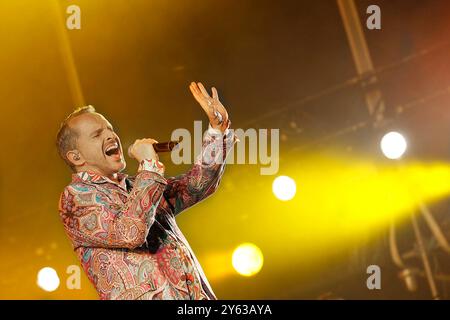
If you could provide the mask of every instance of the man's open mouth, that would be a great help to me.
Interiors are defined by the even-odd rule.
[[[120,148],[117,142],[109,146],[105,149],[105,154],[108,156],[119,155],[120,153]]]

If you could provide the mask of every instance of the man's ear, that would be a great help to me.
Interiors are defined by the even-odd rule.
[[[85,164],[85,161],[83,157],[78,150],[71,150],[66,153],[66,155],[67,159],[75,166],[81,166]]]

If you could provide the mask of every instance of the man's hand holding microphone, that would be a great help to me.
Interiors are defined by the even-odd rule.
[[[153,144],[157,143],[157,141],[153,139],[149,138],[144,138],[146,139],[139,139],[134,142],[133,145],[130,146],[128,150],[128,155],[132,158],[136,159],[139,163],[143,160],[149,160],[153,159],[155,160],[159,160],[158,154],[156,152],[153,146]]]

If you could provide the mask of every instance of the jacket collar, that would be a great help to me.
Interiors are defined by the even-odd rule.
[[[80,172],[72,174],[72,181],[74,182],[78,182],[83,181],[83,182],[96,184],[111,183],[116,185],[122,189],[126,191],[127,191],[126,179],[128,176],[127,174],[119,173],[118,174],[117,173],[119,182],[114,181],[110,179],[109,178],[90,171],[83,171],[85,172]]]

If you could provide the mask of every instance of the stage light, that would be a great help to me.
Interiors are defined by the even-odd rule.
[[[396,132],[390,132],[383,136],[380,145],[383,153],[387,158],[392,159],[399,159],[405,152],[407,147],[407,143],[404,137],[400,133]]]
[[[256,245],[249,243],[245,243],[238,246],[234,251],[232,257],[232,264],[234,268],[240,275],[247,276],[252,276],[256,274],[261,270],[263,263],[263,255],[260,249]]]
[[[296,184],[294,180],[289,177],[285,176],[278,176],[273,182],[272,189],[275,196],[279,199],[283,201],[291,200],[295,195],[296,191]]]
[[[48,267],[44,267],[38,272],[37,279],[37,283],[40,288],[44,290],[49,292],[54,291],[58,288],[60,284],[60,280],[58,276],[56,271],[52,268]]]

